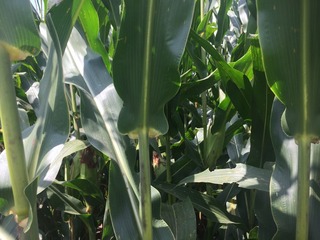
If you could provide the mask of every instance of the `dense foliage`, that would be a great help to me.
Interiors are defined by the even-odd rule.
[[[296,33],[279,32],[277,27],[291,28],[284,24],[294,23],[297,29],[303,29],[311,20],[300,27],[300,21],[291,19],[299,15],[298,0],[293,3],[296,15],[286,14],[286,5],[276,1],[252,0],[137,0],[39,1],[29,6],[40,36],[35,36],[33,30],[22,34],[18,28],[3,27],[0,15],[0,51],[9,51],[20,123],[15,128],[22,133],[27,184],[22,186],[23,198],[27,198],[27,212],[25,216],[18,212],[10,157],[8,143],[4,146],[5,127],[0,128],[0,239],[32,239],[40,234],[42,239],[151,239],[227,239],[294,239],[300,230],[295,231],[297,218],[302,219],[307,236],[309,227],[309,239],[316,239],[318,232],[319,185],[318,180],[319,164],[317,124],[312,125],[304,108],[303,99],[296,97],[305,94],[307,88],[319,89],[306,78],[298,88],[300,73],[309,70],[308,66],[283,57],[304,40],[305,32],[287,47],[273,43],[293,40]],[[309,156],[312,162],[307,167],[307,187],[303,186],[301,177],[298,194],[298,162],[308,163]],[[28,51],[35,56],[13,59],[8,45]],[[18,18],[11,23],[16,25],[20,16],[10,15],[10,4],[0,3],[0,9],[7,9],[6,18]],[[296,198],[306,192],[308,198],[300,211]],[[314,101],[307,112],[318,121]],[[5,98],[0,104],[0,117],[5,121]],[[310,207],[315,211],[305,218],[298,213]],[[24,39],[41,39],[41,49],[31,42]],[[21,37],[22,41],[12,41],[5,37],[11,35]],[[272,19],[275,8],[284,11],[277,14],[278,18]],[[304,115],[295,123],[295,111]],[[258,27],[265,29],[259,40]],[[315,95],[316,91],[312,90],[303,97]],[[9,80],[0,75],[0,82]],[[300,151],[304,145],[309,151]],[[290,78],[296,74],[295,82]],[[311,192],[308,186],[311,178]]]

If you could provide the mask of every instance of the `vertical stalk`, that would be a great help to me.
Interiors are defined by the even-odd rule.
[[[311,156],[310,151],[311,143],[310,136],[307,134],[309,126],[307,125],[309,112],[307,111],[312,111],[308,105],[309,101],[307,101],[308,95],[308,88],[310,88],[309,82],[311,77],[309,69],[311,59],[310,42],[310,33],[311,27],[309,26],[313,23],[310,22],[311,5],[310,1],[301,1],[302,6],[301,7],[302,13],[301,17],[302,27],[302,31],[303,37],[301,43],[302,54],[301,58],[302,62],[302,68],[301,81],[303,93],[301,96],[301,100],[303,105],[302,124],[302,135],[298,139],[298,187],[297,208],[296,235],[296,239],[308,239],[309,223],[309,196],[310,192],[309,188],[310,182],[310,158]]]
[[[141,121],[141,126],[138,137],[139,143],[139,153],[140,175],[140,205],[139,209],[142,227],[142,240],[149,240],[153,239],[152,235],[152,216],[151,193],[150,161],[149,154],[149,143],[148,139],[149,125],[149,87],[151,66],[150,65],[152,54],[152,34],[153,22],[155,7],[155,0],[148,0],[147,3],[146,29],[145,36],[145,45],[143,63],[142,76],[143,80],[142,89],[142,95],[141,93],[142,103],[141,108],[143,113]]]
[[[298,162],[298,184],[297,203],[297,207],[296,236],[296,240],[304,239],[308,239],[309,223],[309,196],[310,192],[309,188],[310,180],[310,139],[304,135],[299,140],[298,145],[299,143]]]
[[[76,139],[80,139],[80,132],[78,123],[79,119],[77,108],[76,102],[75,87],[72,85],[70,85],[71,104],[72,115],[73,119],[73,125],[76,137]]]
[[[207,101],[206,96],[207,92],[205,91],[201,94],[202,108],[203,114],[202,118],[203,132],[204,142],[207,137]],[[200,20],[202,21],[204,17],[204,0],[200,0]],[[204,49],[201,46],[201,60],[205,63],[206,58]]]
[[[166,179],[168,183],[171,183],[172,181],[171,164],[171,158],[170,141],[170,137],[168,133],[167,133],[165,137],[166,145]],[[170,193],[168,196],[168,202],[170,205],[173,204],[174,200],[172,195]]]
[[[28,185],[28,178],[25,157],[22,139],[15,93],[14,85],[12,80],[11,63],[8,52],[6,50],[0,43],[0,81],[1,85],[0,90],[0,115],[3,132],[4,141],[9,171],[15,206],[15,213],[17,214],[17,218],[19,222],[28,217],[29,213],[29,204],[24,192],[25,187]]]
[[[171,167],[171,159],[170,142],[170,138],[169,134],[166,134],[165,138],[166,140],[166,179],[168,183],[171,183],[172,182]]]
[[[78,118],[76,102],[75,89],[73,85],[69,85],[70,89],[71,105],[72,117],[74,130],[76,139],[80,139],[80,131],[78,125]],[[70,239],[74,239],[74,216],[69,216],[68,222]],[[71,177],[70,170],[70,163],[68,159],[65,162],[65,181],[69,181],[73,179],[69,178]],[[65,187],[65,192],[70,195],[72,195],[72,191],[70,191],[68,187]],[[90,233],[90,228],[89,231]]]
[[[205,91],[201,93],[202,107],[202,115],[203,113],[202,119],[203,131],[204,151],[206,154],[208,151],[208,146],[207,142],[206,144],[208,131],[207,126],[207,99],[206,97],[207,91]],[[206,238],[207,239],[208,239],[212,238],[214,223],[208,219],[207,223]],[[204,17],[204,0],[200,0],[200,21],[202,21]],[[201,59],[204,64],[206,60],[205,51],[201,46]],[[208,183],[206,186],[208,196],[212,194],[212,190],[210,185]],[[207,166],[206,162],[205,165]]]
[[[152,216],[151,193],[151,188],[150,184],[151,180],[150,171],[149,146],[148,137],[148,128],[141,128],[139,135],[139,151],[140,173],[140,216],[142,223],[142,240],[149,240],[153,239],[152,236]]]

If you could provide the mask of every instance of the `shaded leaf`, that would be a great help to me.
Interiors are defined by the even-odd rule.
[[[172,205],[163,204],[162,207],[161,214],[164,219],[168,224],[172,230],[174,234],[176,240],[192,239],[196,239],[196,222],[195,215],[192,203],[191,203],[190,199],[186,199],[185,201],[179,202]]]
[[[226,90],[232,102],[241,115],[244,119],[250,118],[251,111],[252,93],[252,87],[247,76],[243,73],[237,70],[229,65],[212,45],[206,40],[202,38],[193,31],[191,31],[190,36],[197,42],[210,54],[213,59],[215,64],[219,71],[222,80],[222,84]]]
[[[139,239],[141,236],[141,229],[138,211],[139,205],[138,198],[134,197],[134,203],[127,194],[133,194],[130,190],[128,191],[120,170],[117,164],[111,163],[109,173],[109,185],[111,188],[109,194],[109,208],[114,231],[116,237],[123,239]]]
[[[143,127],[148,127],[150,137],[168,132],[168,124],[164,112],[164,106],[177,92],[180,86],[180,79],[178,71],[178,66],[185,47],[191,23],[194,4],[194,0],[180,1],[172,1],[168,0],[160,1],[154,1],[154,7],[151,14],[153,22],[148,19],[146,14],[140,14],[147,12],[147,1],[143,0],[133,2],[131,1],[125,1],[126,9],[122,20],[118,42],[113,64],[115,87],[124,104],[119,116],[118,127],[121,133],[128,134],[133,138],[137,138],[139,129]],[[149,29],[147,24],[151,24]],[[148,119],[146,123],[144,119]]]
[[[40,50],[40,38],[32,14],[31,3],[28,1],[24,1],[14,0],[12,1],[2,1],[0,7],[0,41],[1,45],[4,45],[8,52],[12,61],[25,59],[28,55],[37,55]]]
[[[228,14],[227,14],[230,9],[231,5],[233,1],[231,0],[221,0],[219,10],[217,16],[217,21],[218,25],[217,27],[218,29],[215,40],[215,44],[216,46],[220,46],[222,42],[226,32],[229,28],[229,24],[230,20]]]
[[[319,33],[317,24],[313,24],[320,21],[318,10],[320,7],[320,1],[279,1],[275,0],[267,1],[262,1],[257,1],[258,19],[258,23],[261,47],[263,54],[263,59],[267,77],[268,83],[274,93],[286,107],[283,117],[282,124],[286,133],[297,138],[303,134],[307,135],[311,142],[316,142],[320,137],[320,124],[314,124],[320,120],[320,110],[318,96],[318,92],[320,88],[320,69],[317,64],[320,59]],[[288,8],[288,4],[293,7]]]
[[[213,197],[206,194],[201,193],[195,190],[189,188],[181,187],[175,185],[162,183],[156,186],[158,188],[164,191],[173,195],[182,200],[189,198],[196,209],[206,215],[211,221],[220,223],[225,224],[237,224],[241,223],[241,219],[236,216],[230,214],[226,211],[224,206]]]

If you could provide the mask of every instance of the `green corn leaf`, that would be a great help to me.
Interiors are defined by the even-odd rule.
[[[238,163],[235,168],[229,169],[217,169],[211,172],[208,169],[200,173],[194,174],[189,176],[182,180],[179,184],[182,184],[194,182],[203,182],[217,184],[221,185],[227,183],[236,183],[242,188],[251,189],[255,189],[267,192],[269,191],[269,183],[272,171],[268,170],[254,167],[240,163]]]
[[[320,68],[317,66],[320,60],[319,33],[318,23],[320,19],[318,12],[320,5],[320,1],[310,1],[288,0],[284,1],[270,0],[272,1],[259,0],[257,2],[259,34],[268,83],[274,93],[286,106],[286,110],[283,116],[282,123],[286,132],[296,138],[305,133],[311,141],[316,142],[320,137],[320,125],[318,123],[320,119],[319,95],[320,83],[319,79],[320,75]]]
[[[275,222],[277,226],[277,232],[273,239],[295,239],[295,223],[297,210],[296,209],[298,204],[296,200],[297,194],[298,182],[297,178],[298,172],[298,146],[293,137],[290,137],[284,133],[281,127],[280,120],[285,108],[280,101],[275,101],[273,105],[271,120],[271,129],[272,141],[274,146],[276,158],[276,162],[270,183],[270,194],[272,213]],[[310,189],[310,196],[309,205],[311,210],[309,217],[309,239],[318,239],[320,232],[318,225],[320,218],[319,214],[320,208],[320,195],[318,182],[320,170],[320,144],[311,144]]]
[[[225,34],[229,28],[230,19],[227,13],[229,11],[233,1],[231,0],[221,0],[220,2],[220,6],[219,11],[217,15],[218,26],[218,30],[215,41],[217,43],[214,45],[218,46],[221,44],[225,35]]]
[[[79,17],[81,23],[88,41],[90,46],[93,50],[99,54],[100,54],[104,61],[109,72],[111,71],[111,65],[108,54],[100,38],[99,37],[99,17],[97,12],[94,7],[93,3],[90,1],[84,1],[84,3],[81,9]]]
[[[242,117],[246,119],[251,117],[251,112],[252,106],[251,108],[252,94],[252,87],[247,76],[242,72],[232,67],[226,62],[216,49],[212,46],[210,42],[202,38],[192,30],[189,35],[206,50],[210,54],[213,59],[215,64],[219,71],[221,79],[222,84],[225,88],[233,104],[239,112]],[[240,69],[245,71],[247,69]]]
[[[54,5],[49,11],[48,13],[52,18],[59,40],[62,52],[63,54],[65,49],[70,35],[73,27],[80,13],[82,6],[85,1],[86,0],[79,0],[77,1],[61,1],[58,5]]]
[[[236,216],[232,215],[226,211],[224,205],[213,197],[199,192],[190,188],[182,187],[171,184],[162,183],[156,186],[158,188],[166,192],[171,194],[184,201],[189,198],[196,209],[206,215],[211,221],[226,224],[239,224],[242,222],[240,218]]]
[[[4,45],[8,52],[12,61],[17,60],[21,60],[25,59],[28,55],[35,55],[39,53],[40,49],[40,38],[32,14],[31,5],[29,1],[11,0],[13,1],[1,1],[0,6],[0,44]]]
[[[161,214],[168,224],[172,230],[175,236],[176,240],[192,239],[196,239],[196,222],[193,205],[191,201],[187,197],[184,201],[176,203],[172,205],[164,204],[160,207],[162,208]]]
[[[164,106],[177,92],[180,86],[180,79],[178,70],[178,66],[185,47],[193,15],[194,0],[178,1],[164,0],[155,2],[152,10],[147,10],[147,0],[131,1],[125,1],[126,9],[122,20],[117,48],[114,58],[113,67],[114,84],[116,89],[124,104],[119,116],[118,127],[121,133],[128,134],[133,138],[137,138],[139,130],[143,127],[148,127],[149,136],[152,137],[168,132],[168,124],[165,117],[164,110]],[[147,19],[147,14],[143,14],[149,11],[150,19]]]
[[[38,118],[35,124],[23,132],[25,152],[29,174],[30,183],[26,189],[26,195],[29,201],[30,207],[28,222],[25,231],[31,226],[36,223],[34,216],[36,209],[36,194],[47,188],[55,179],[60,169],[63,158],[75,152],[87,147],[86,143],[78,140],[65,143],[69,135],[69,116],[65,97],[63,77],[61,52],[59,43],[51,18],[48,18],[48,30],[42,25],[43,34],[47,36],[49,49],[47,66],[43,77],[40,84],[39,99],[40,105],[38,113]],[[7,200],[7,204],[1,207],[2,214],[7,212],[13,206],[12,195],[7,164],[7,160],[4,151],[0,156],[0,163],[3,168],[0,177],[0,186],[1,196]]]
[[[140,224],[139,217],[135,211],[138,209],[138,200],[135,196],[134,201],[134,206],[128,194],[127,187],[126,185],[120,169],[117,164],[112,161],[110,166],[109,177],[109,185],[110,189],[109,196],[109,205],[111,217],[112,222],[114,231],[117,237],[121,239],[140,239],[139,229],[142,228],[138,225]]]
[[[96,148],[113,159],[110,169],[109,182],[109,202],[110,212],[115,234],[123,239],[134,238],[139,238],[140,223],[138,210],[139,206],[138,197],[138,188],[135,182],[134,177],[133,169],[135,154],[135,149],[130,143],[128,137],[120,134],[117,129],[116,123],[122,105],[122,101],[117,94],[112,83],[112,79],[108,73],[101,58],[90,49],[78,31],[74,29],[71,35],[64,57],[64,69],[67,83],[75,85],[80,90],[81,102],[81,120],[83,128],[90,143]],[[128,224],[123,225],[123,219],[127,220]]]

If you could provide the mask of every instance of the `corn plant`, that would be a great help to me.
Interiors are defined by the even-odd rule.
[[[21,2],[16,1],[4,2],[0,9],[0,74],[4,76],[0,81],[0,145],[0,239],[101,239],[291,239],[316,239],[318,235],[319,188],[318,184],[319,158],[316,92],[318,88],[316,67],[317,59],[317,34],[315,22],[318,5],[314,2],[286,1],[204,0],[155,0],[122,1],[118,0],[58,1],[41,1]]]
[[[309,236],[309,218],[310,198],[313,194],[310,190],[310,181],[315,180],[312,172],[317,160],[313,159],[312,164],[311,161],[314,152],[318,146],[311,147],[311,144],[317,144],[319,140],[319,127],[316,123],[319,118],[319,112],[317,96],[317,92],[320,86],[317,79],[319,75],[316,65],[318,54],[316,28],[314,24],[317,19],[316,11],[320,7],[315,1],[307,2],[300,1],[290,2],[293,8],[289,13],[286,2],[258,1],[258,20],[261,45],[263,53],[263,58],[269,85],[279,100],[284,104],[286,108],[281,118],[282,127],[285,133],[295,139],[298,149],[297,182],[297,193],[294,198],[296,202],[292,206],[292,211],[296,213],[296,231],[295,235],[296,239],[308,239],[316,237],[311,233]],[[286,48],[274,49],[274,43],[281,45],[286,44]],[[279,238],[283,233],[280,227],[278,234]],[[289,166],[297,163],[293,160]],[[280,218],[278,224],[282,224]],[[274,193],[282,190],[278,189]],[[284,158],[290,158],[288,155]]]

